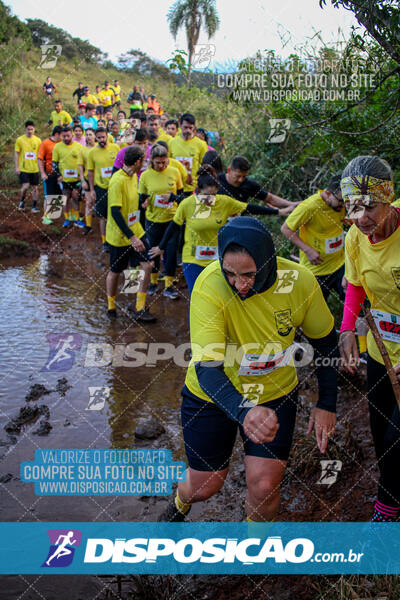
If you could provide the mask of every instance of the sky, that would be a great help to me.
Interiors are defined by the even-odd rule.
[[[214,66],[229,65],[255,54],[257,50],[273,49],[281,56],[285,57],[305,43],[314,47],[320,45],[316,36],[318,32],[326,46],[349,37],[351,25],[356,23],[354,16],[343,9],[334,9],[327,0],[327,6],[322,10],[319,6],[319,0],[246,0],[216,0],[216,6],[221,22],[219,30],[210,41],[215,47]],[[166,19],[169,7],[173,4],[173,0],[119,0],[114,3],[107,0],[15,0],[6,0],[13,13],[22,19],[39,18],[50,24],[64,29],[74,36],[85,39],[109,54],[109,58],[114,61],[121,54],[132,48],[138,48],[152,57],[164,62],[173,55],[175,49],[186,49],[185,33],[179,34],[175,43],[170,33]],[[202,33],[198,43],[208,43],[207,36]]]

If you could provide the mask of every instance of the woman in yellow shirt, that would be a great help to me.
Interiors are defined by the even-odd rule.
[[[361,304],[367,295],[371,305],[371,312],[398,378],[400,374],[400,209],[390,205],[395,197],[392,171],[388,163],[376,156],[361,156],[352,160],[342,172],[341,187],[347,213],[353,224],[346,237],[345,276],[348,282],[340,339],[340,349],[346,370],[353,374],[357,368],[359,359],[354,330]],[[391,383],[380,353],[370,331],[367,338],[367,383],[371,430],[380,472],[378,495],[372,521],[395,521],[400,512],[400,479],[397,474],[400,461],[400,414]]]

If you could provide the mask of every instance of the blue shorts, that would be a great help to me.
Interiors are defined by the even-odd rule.
[[[231,419],[226,413],[213,403],[205,401],[195,396],[184,386],[182,393],[181,419],[186,453],[189,465],[192,469],[200,471],[219,471],[228,467],[238,429],[242,438],[246,455],[287,461],[290,453],[296,417],[298,393],[297,387],[287,395],[269,402],[264,405],[276,411],[280,426],[274,440],[263,444],[256,444],[249,439],[244,432],[243,426]]]

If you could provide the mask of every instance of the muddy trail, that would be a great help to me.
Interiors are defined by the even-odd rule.
[[[84,365],[88,344],[108,344],[115,349],[132,342],[165,342],[180,344],[188,342],[188,311],[187,290],[179,271],[180,300],[171,301],[159,294],[150,299],[150,309],[158,318],[157,323],[144,326],[133,322],[124,310],[133,297],[128,295],[118,297],[120,319],[110,323],[106,316],[105,279],[109,256],[100,252],[100,238],[97,231],[85,238],[77,227],[64,231],[58,223],[50,230],[41,224],[41,216],[17,212],[18,195],[6,201],[3,194],[0,206],[0,235],[29,243],[21,253],[10,251],[3,254],[0,276],[3,295],[0,342],[3,360],[0,388],[0,452],[1,512],[3,521],[155,521],[169,501],[162,497],[57,497],[35,496],[33,485],[19,481],[20,461],[32,460],[36,448],[170,448],[175,461],[185,459],[180,428],[180,394],[186,370],[167,360],[155,367],[137,367],[133,369],[116,362],[100,367]],[[339,381],[338,428],[324,456],[317,451],[314,437],[305,435],[309,414],[316,400],[316,381],[311,367],[299,368],[300,396],[294,445],[283,485],[278,521],[365,521],[370,519],[378,478],[369,428],[365,387],[365,367],[355,376],[341,374]],[[187,599],[310,599],[322,597],[318,586],[334,587],[336,579],[331,577],[267,576],[187,576],[160,578],[148,576],[126,578],[83,576],[4,576],[0,598],[24,600],[134,598]],[[245,481],[241,443],[236,442],[228,478],[221,492],[208,501],[193,506],[189,521],[243,521],[244,515]],[[43,370],[49,353],[48,334],[74,334],[78,343],[74,361],[70,369],[63,373]],[[342,469],[335,485],[317,485],[321,472],[320,460],[328,458],[342,461]],[[90,394],[89,387],[106,387],[110,391],[102,410],[87,410]]]

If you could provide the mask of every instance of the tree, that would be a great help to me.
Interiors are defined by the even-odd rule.
[[[170,72],[168,68],[160,62],[154,60],[144,52],[138,49],[132,49],[118,57],[118,68],[123,71],[134,73],[141,76],[160,77],[170,79]]]
[[[167,18],[172,36],[176,39],[179,29],[184,28],[186,32],[188,51],[188,63],[187,82],[189,88],[190,86],[191,74],[194,51],[199,39],[201,29],[203,25],[209,40],[215,34],[219,27],[220,21],[216,9],[215,0],[177,0],[167,12]]]
[[[350,11],[353,12],[359,24],[365,27],[370,36],[372,36],[393,60],[400,64],[400,15],[399,0],[331,0],[332,5],[337,8],[341,6]],[[319,0],[320,6],[325,6],[328,0]]]

